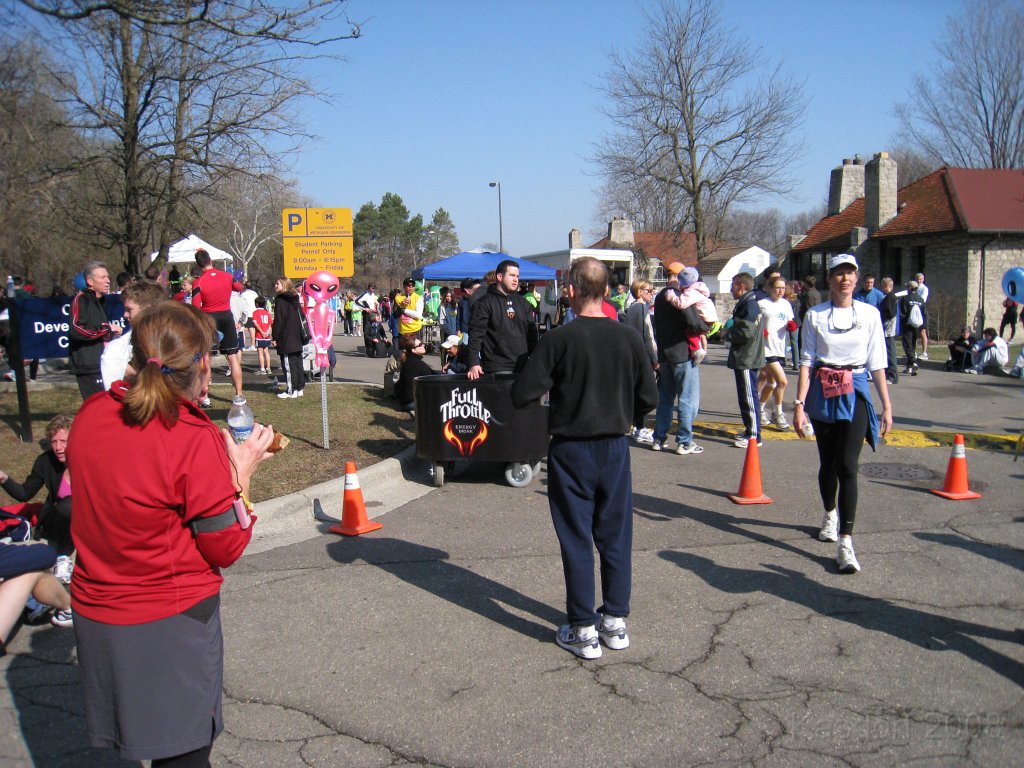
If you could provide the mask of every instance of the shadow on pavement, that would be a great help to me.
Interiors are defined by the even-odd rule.
[[[1024,684],[1024,665],[982,644],[977,638],[1014,643],[1021,642],[1019,631],[1001,629],[933,614],[917,609],[900,606],[886,600],[830,587],[825,587],[800,573],[777,565],[762,564],[763,570],[735,568],[722,566],[707,558],[680,551],[661,551],[659,557],[691,572],[719,591],[733,594],[764,593],[808,608],[823,616],[850,623],[867,630],[881,632],[927,650],[957,652],[1018,685]]]
[[[31,765],[53,768],[143,768],[141,763],[124,761],[112,750],[94,749],[88,746],[79,675],[74,653],[74,632],[66,629],[38,629],[30,635],[30,652],[12,656],[6,671],[6,682],[17,712],[18,723]]]
[[[360,561],[373,565],[416,587],[540,642],[550,643],[553,628],[565,620],[563,613],[491,579],[448,561],[449,554],[442,550],[397,539],[357,537],[329,543],[326,548],[328,555],[338,563],[350,564]],[[507,611],[505,605],[533,615],[544,623],[539,623]]]
[[[707,509],[688,506],[668,499],[633,493],[634,513],[654,521],[670,519],[689,519],[727,533],[744,537],[754,542],[767,544],[792,554],[796,554],[818,564],[825,570],[835,572],[835,560],[831,557],[814,555],[794,545],[743,527],[748,526],[775,528],[803,532],[815,540],[819,529],[808,526],[776,522],[770,520],[729,515]],[[718,491],[690,485],[682,485],[682,487],[722,496],[727,495]]]
[[[963,536],[945,533],[916,532],[912,534],[915,538],[959,548],[990,559],[1019,570],[1024,570],[1024,552],[1014,548],[977,541]]]

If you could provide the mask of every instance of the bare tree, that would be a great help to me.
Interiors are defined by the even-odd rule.
[[[278,258],[274,271],[275,278],[279,270],[282,247],[281,234],[281,210],[296,204],[300,197],[293,181],[283,181],[273,176],[253,176],[240,174],[223,180],[218,184],[210,200],[203,210],[203,218],[210,228],[209,237],[220,235],[220,241],[234,257],[234,265],[244,270],[248,280],[256,277],[256,268],[260,255],[271,250]]]
[[[788,160],[796,150],[793,139],[803,106],[802,87],[784,76],[779,66],[763,70],[764,60],[753,46],[721,21],[714,0],[691,0],[681,7],[671,0],[661,0],[647,16],[649,24],[647,39],[632,54],[613,54],[611,71],[603,88],[609,99],[608,113],[616,127],[597,152],[596,159],[610,180],[645,179],[680,190],[688,201],[687,218],[676,221],[674,229],[681,230],[691,225],[697,240],[699,256],[707,253],[708,243],[719,238],[710,228],[712,216],[723,222],[733,205],[750,201],[763,194],[786,194],[791,188]]]
[[[896,105],[895,114],[903,122],[903,138],[937,165],[946,164],[961,167],[1024,168],[1024,7],[1016,0],[979,0],[965,6],[962,17],[948,17],[945,31],[935,46],[940,60],[929,77],[917,76],[907,102]]]
[[[349,25],[348,34],[331,36],[319,32],[322,24],[335,18],[343,2],[322,0],[277,5],[261,0],[181,0],[135,3],[76,0],[23,1],[24,5],[58,20],[48,25],[53,49],[65,52],[63,61],[51,73],[61,89],[70,115],[65,125],[88,140],[88,149],[71,169],[94,179],[98,194],[94,211],[78,218],[79,230],[121,255],[128,271],[137,271],[145,254],[155,247],[163,254],[183,219],[196,215],[194,200],[204,198],[220,180],[242,173],[263,176],[280,171],[282,159],[309,138],[297,104],[306,97],[324,95],[300,74],[298,66],[303,59],[331,57],[327,43],[358,36],[358,25]]]

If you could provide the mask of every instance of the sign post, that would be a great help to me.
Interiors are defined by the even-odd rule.
[[[327,336],[316,341],[318,345],[325,342],[333,346],[333,318],[314,311],[326,305],[327,293],[336,294],[339,288],[338,278],[354,276],[354,255],[352,213],[351,208],[287,208],[282,210],[282,231],[284,274],[290,278],[309,278],[304,293],[318,302],[307,314],[313,336]],[[320,366],[320,375],[324,449],[330,449],[329,436],[326,379],[326,367]]]
[[[354,276],[354,258],[352,212],[350,208],[287,208],[282,210],[282,231],[284,258],[284,275],[290,278],[301,278],[316,270],[326,271],[343,278]]]

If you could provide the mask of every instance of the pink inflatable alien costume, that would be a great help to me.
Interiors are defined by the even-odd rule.
[[[305,283],[304,294],[315,302],[312,306],[307,303],[305,312],[310,332],[311,340],[316,350],[315,363],[321,370],[329,367],[328,350],[333,343],[333,331],[337,314],[335,310],[328,302],[340,292],[340,282],[338,277],[326,271],[318,271],[310,274]]]

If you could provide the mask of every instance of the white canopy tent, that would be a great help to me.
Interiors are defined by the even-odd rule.
[[[226,269],[233,261],[232,255],[206,242],[194,234],[189,234],[187,237],[172,244],[169,249],[167,263],[194,263],[195,251],[204,248],[210,255],[214,262],[223,262]],[[158,256],[158,251],[149,256],[152,263]]]

